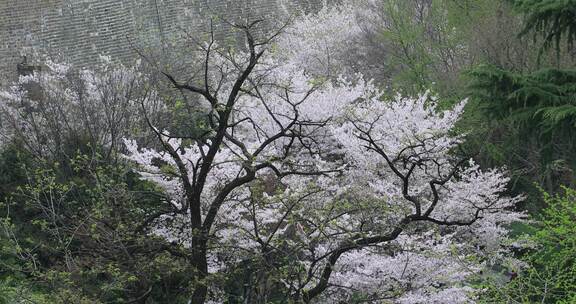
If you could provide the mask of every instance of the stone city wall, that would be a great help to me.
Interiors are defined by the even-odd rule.
[[[128,60],[135,57],[133,44],[150,46],[159,45],[161,41],[182,32],[181,29],[200,31],[207,31],[208,20],[216,15],[231,20],[240,17],[262,15],[268,18],[291,9],[315,9],[321,4],[322,0],[0,0],[0,81],[6,82],[17,75],[16,68],[23,55],[28,55],[28,62],[35,49],[54,55],[58,54],[77,66],[89,66],[97,62],[99,55],[108,55],[117,60]],[[227,24],[218,20],[214,27],[221,33],[227,32]]]

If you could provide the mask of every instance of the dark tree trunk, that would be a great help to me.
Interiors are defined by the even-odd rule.
[[[192,238],[192,252],[191,263],[196,271],[196,276],[197,284],[194,290],[191,300],[190,304],[203,304],[206,300],[208,289],[206,282],[208,272],[207,255],[207,243],[206,239],[203,235],[201,236],[196,236]]]

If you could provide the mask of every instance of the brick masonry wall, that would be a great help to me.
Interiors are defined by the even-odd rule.
[[[89,66],[97,62],[99,55],[108,55],[116,59],[125,61],[136,57],[131,43],[148,46],[158,46],[163,39],[169,39],[181,33],[181,28],[202,32],[208,29],[208,21],[216,15],[230,20],[250,16],[256,17],[260,15],[269,18],[296,8],[308,10],[319,7],[322,0],[0,0],[0,86],[16,76],[16,66],[22,59],[21,55],[32,54],[35,49],[55,55],[59,55],[78,66]],[[213,26],[221,36],[229,32],[228,27],[224,22],[217,22]]]

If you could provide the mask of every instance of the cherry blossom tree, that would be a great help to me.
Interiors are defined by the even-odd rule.
[[[465,282],[493,263],[502,263],[508,259],[506,244],[507,224],[522,219],[523,215],[512,210],[521,197],[505,197],[508,179],[500,169],[482,170],[471,160],[459,158],[455,152],[464,138],[452,130],[462,113],[465,100],[446,112],[438,110],[434,97],[424,94],[414,98],[398,96],[386,101],[375,85],[358,74],[326,78],[309,71],[297,55],[275,50],[282,42],[282,31],[265,37],[256,22],[236,26],[246,37],[246,53],[220,46],[213,40],[198,46],[200,64],[193,76],[183,77],[164,69],[160,70],[172,86],[189,102],[206,114],[193,135],[172,134],[154,124],[154,118],[146,114],[150,128],[161,145],[157,148],[140,146],[135,140],[126,139],[127,158],[138,164],[141,176],[160,185],[169,197],[169,211],[149,219],[150,231],[188,249],[188,259],[195,270],[196,281],[190,303],[220,303],[233,295],[248,303],[266,303],[276,299],[308,303],[349,302],[356,298],[372,301],[387,299],[399,303],[469,303],[474,301],[474,290]],[[240,280],[239,286],[230,288],[231,280]],[[143,110],[150,100],[142,99]]]
[[[134,114],[138,108],[133,106],[135,100],[139,97],[138,93],[143,79],[138,71],[138,67],[128,67],[114,63],[109,57],[101,57],[101,63],[96,70],[83,69],[79,70],[68,64],[48,59],[43,60],[41,68],[28,75],[23,75],[11,86],[0,91],[0,142],[7,142],[15,138],[22,142],[28,151],[39,158],[66,158],[77,152],[75,149],[91,147],[94,151],[84,151],[92,153],[100,153],[105,157],[110,157],[119,145],[122,137],[126,135],[129,123],[134,127]]]
[[[365,61],[363,57],[366,53],[364,36],[365,30],[358,20],[362,18],[367,20],[369,16],[367,1],[361,0],[354,3],[347,2],[340,5],[329,5],[325,2],[320,11],[302,15],[291,24],[278,39],[277,43],[279,56],[283,56],[285,61],[290,61],[306,70],[307,74],[315,77],[336,78],[340,75],[361,72],[366,72]]]

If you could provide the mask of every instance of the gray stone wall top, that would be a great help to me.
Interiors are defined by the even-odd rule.
[[[30,56],[35,49],[54,55],[60,55],[77,66],[89,66],[97,62],[99,55],[108,55],[117,60],[129,60],[135,57],[132,42],[141,45],[154,46],[185,29],[199,31],[207,31],[207,20],[215,16],[233,20],[238,18],[263,16],[269,18],[288,9],[301,8],[308,9],[319,6],[322,0],[0,0],[0,82],[5,82],[15,77],[17,64],[21,61],[22,55],[28,54],[29,60],[34,60]],[[224,22],[215,23],[215,29],[221,33],[226,33],[228,29]]]

